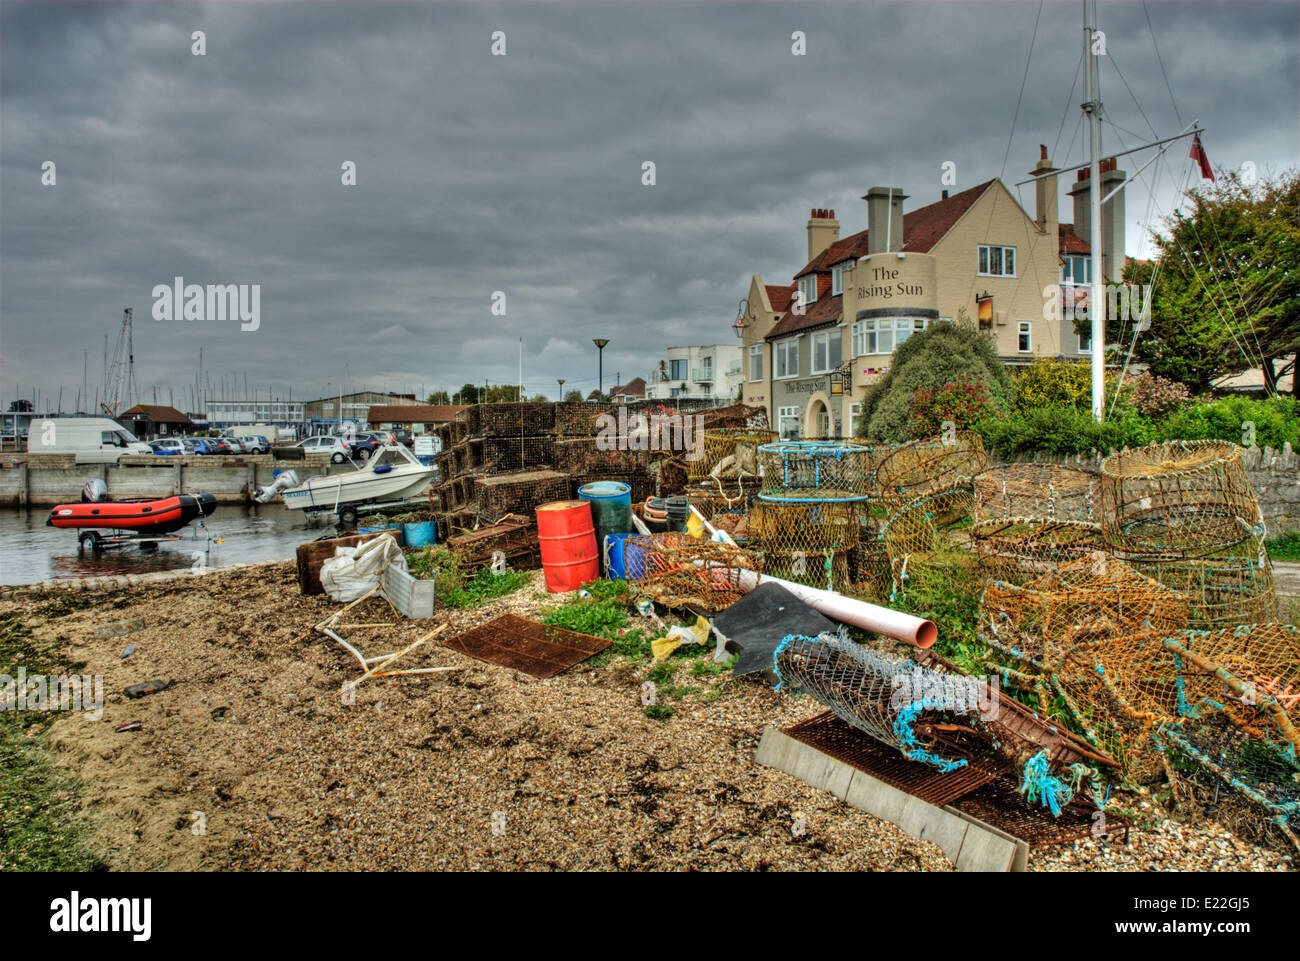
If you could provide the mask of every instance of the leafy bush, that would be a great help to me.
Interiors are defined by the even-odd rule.
[[[907,440],[912,404],[918,390],[936,391],[963,378],[983,383],[994,409],[1003,409],[1012,395],[1010,378],[989,337],[980,334],[967,323],[938,323],[922,332],[911,335],[893,354],[891,370],[864,396],[860,426],[863,436],[893,441]]]
[[[1014,378],[1016,410],[1027,410],[1048,406],[1063,407],[1075,410],[1089,410],[1091,398],[1091,366],[1086,362],[1058,359],[1036,358],[1028,367],[1021,370]]]
[[[1144,371],[1125,384],[1121,402],[1126,402],[1137,412],[1145,416],[1157,418],[1165,416],[1187,403],[1190,397],[1190,392],[1184,384],[1162,377],[1149,371]]]
[[[1148,420],[1129,412],[1099,425],[1094,422],[1089,411],[1079,411],[1062,407],[1040,407],[1015,412],[1009,415],[984,418],[975,428],[983,438],[987,449],[993,454],[1004,458],[1036,453],[1060,455],[1085,453],[1096,450],[1106,454],[1111,450],[1145,445],[1153,441],[1153,427]]]
[[[1231,396],[1220,399],[1186,406],[1176,411],[1158,425],[1157,440],[1184,439],[1188,440],[1205,439],[1225,440],[1249,446],[1252,439],[1247,425],[1253,424],[1254,444],[1261,447],[1268,446],[1279,450],[1285,441],[1300,448],[1300,403],[1293,398],[1282,396],[1269,399],[1258,399],[1242,396]]]
[[[935,389],[921,388],[914,393],[908,427],[909,435],[917,438],[934,436],[943,430],[945,422],[953,422],[958,430],[965,430],[984,418],[997,412],[998,408],[987,388],[979,379],[964,375],[953,382]]]

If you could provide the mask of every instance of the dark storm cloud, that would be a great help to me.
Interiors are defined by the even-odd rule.
[[[627,5],[277,4],[4,4],[0,84],[0,264],[4,397],[65,386],[65,406],[81,382],[85,350],[94,384],[123,306],[134,306],[140,400],[193,384],[200,346],[213,377],[247,372],[250,387],[315,397],[340,385],[423,389],[515,380],[522,336],[526,389],[553,393],[557,376],[588,391],[595,384],[594,336],[607,336],[606,381],[646,374],[668,344],[723,342],[752,272],[785,283],[804,260],[803,224],[810,206],[835,206],[846,234],[866,226],[862,193],[875,184],[902,186],[914,207],[938,198],[942,162],[956,162],[959,189],[1001,174],[1009,184],[1022,177],[1045,142],[1060,166],[1084,159],[1078,88],[1070,94],[1081,47],[1079,4],[1045,5],[1008,161],[1002,168],[1038,4]],[[1184,124],[1199,116],[1214,163],[1279,170],[1297,158],[1297,6],[1290,4],[1148,4]],[[1102,4],[1110,60],[1102,66],[1103,101],[1122,133],[1106,130],[1107,149],[1179,129],[1140,4]],[[262,284],[261,329],[241,334],[236,322],[154,322],[151,289],[178,275],[196,284]],[[1156,193],[1156,212],[1168,212],[1187,148],[1175,145]],[[1140,184],[1129,198],[1129,251],[1137,254],[1148,190]],[[491,31],[507,32],[508,56],[489,56]],[[342,162],[357,162],[359,187],[340,186]],[[806,31],[808,57],[790,55],[792,31]],[[43,161],[57,163],[58,186],[39,185]],[[507,292],[508,316],[490,314],[492,291]],[[207,56],[190,55],[192,31],[206,31]],[[657,163],[657,186],[640,185],[644,160]]]

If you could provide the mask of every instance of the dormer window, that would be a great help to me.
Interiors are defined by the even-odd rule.
[[[815,302],[817,298],[817,281],[815,273],[811,273],[799,278],[798,281],[802,304],[806,307]]]
[[[839,295],[843,293],[844,274],[853,268],[854,263],[852,260],[843,262],[832,267],[832,276],[831,295]]]

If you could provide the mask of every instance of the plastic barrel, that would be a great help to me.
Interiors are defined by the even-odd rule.
[[[688,499],[684,496],[673,496],[667,498],[667,531],[672,532],[679,532],[685,530],[687,519],[690,515]]]
[[[600,577],[600,562],[595,535],[590,502],[583,500],[567,500],[543,504],[536,509],[539,545],[547,590],[554,593],[563,593],[577,590],[583,584]]]
[[[645,502],[643,519],[650,533],[662,533],[668,530],[667,516],[667,503],[664,498],[652,497]]]
[[[625,546],[626,539],[634,535],[628,533],[608,534],[605,539],[606,555],[608,559],[607,570],[607,577],[611,579],[625,580],[627,575],[626,571]]]
[[[407,546],[422,546],[436,543],[436,528],[433,520],[423,522],[407,523],[402,526]]]
[[[633,531],[631,504],[631,490],[628,484],[614,481],[597,481],[580,486],[578,493],[579,499],[590,502],[597,544],[604,544],[607,535],[626,533]]]

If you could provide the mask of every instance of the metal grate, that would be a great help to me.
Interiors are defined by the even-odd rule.
[[[1017,791],[1013,777],[1001,777],[950,804],[956,809],[1027,842],[1032,850],[1072,842],[1095,834],[1099,836],[1123,830],[1123,842],[1128,845],[1131,822],[1121,815],[1107,812],[1103,817],[1097,816],[1102,813],[1086,802],[1073,801],[1064,806],[1059,816],[1054,816],[1045,808],[1028,805]]]
[[[522,671],[538,678],[548,678],[606,649],[613,641],[540,624],[509,613],[450,639],[444,646],[483,661]]]
[[[946,773],[939,772],[931,765],[906,759],[896,750],[866,735],[828,710],[792,726],[784,731],[789,736],[868,775],[935,805],[947,804],[994,780],[1006,767],[997,757],[971,758],[965,766]]]

